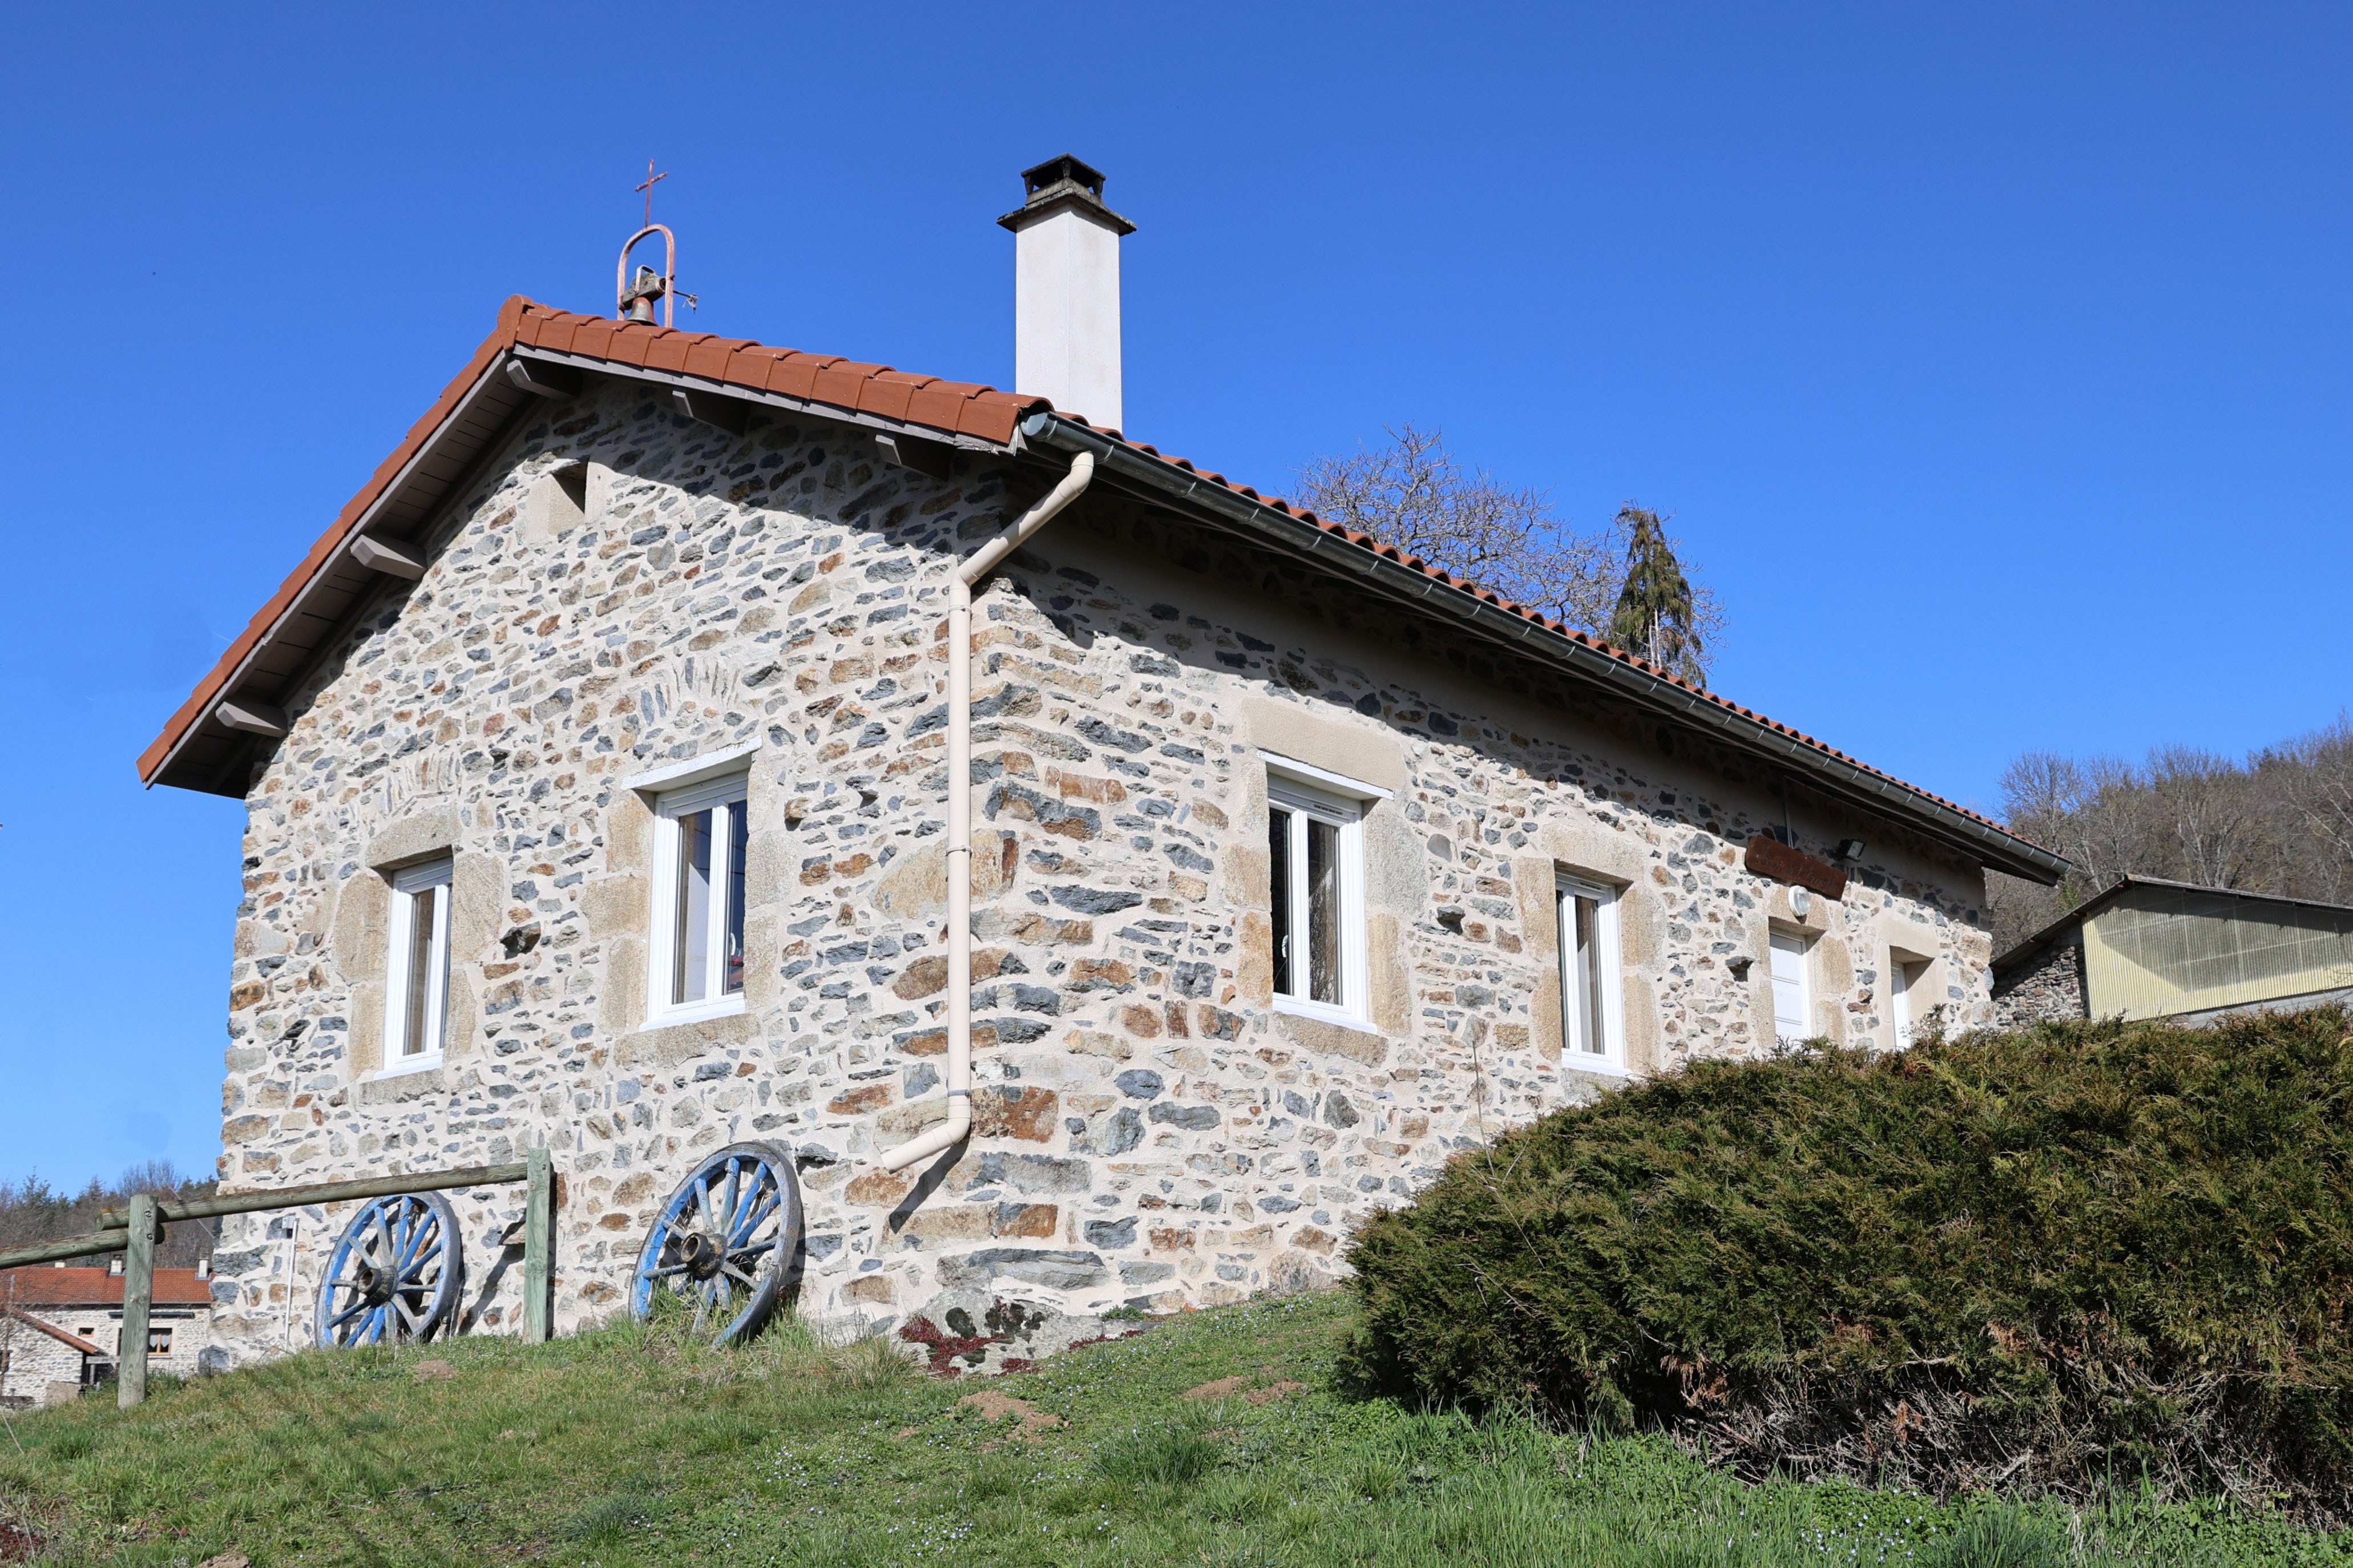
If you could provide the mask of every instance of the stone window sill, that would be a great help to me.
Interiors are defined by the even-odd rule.
[[[443,1056],[437,1052],[429,1055],[422,1054],[404,1058],[397,1062],[381,1068],[369,1076],[373,1079],[384,1079],[438,1069],[443,1064]]]
[[[655,1020],[620,1038],[616,1055],[624,1067],[675,1067],[686,1061],[750,1039],[755,1031],[754,1018],[740,1005],[724,1012],[682,1021]]]

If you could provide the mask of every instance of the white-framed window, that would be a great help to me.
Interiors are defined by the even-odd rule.
[[[1914,991],[1924,980],[1929,965],[1927,961],[1912,958],[1892,949],[1889,955],[1889,996],[1894,1044],[1900,1048],[1911,1045],[1915,1026]]]
[[[1775,931],[1769,939],[1776,1037],[1784,1046],[1799,1045],[1817,1033],[1810,1022],[1810,989],[1807,975],[1809,942],[1804,938]]]
[[[738,1011],[744,1006],[747,828],[746,775],[739,774],[664,793],[658,799],[649,1021],[675,1021]]]
[[[1624,1060],[1619,923],[1619,889],[1607,885],[1561,873],[1556,874],[1565,1065],[1621,1069]]]
[[[1383,793],[1316,769],[1268,757],[1270,903],[1273,931],[1274,1005],[1278,1009],[1333,1019],[1363,1027],[1366,1025],[1368,988],[1361,824],[1367,803]]]
[[[434,1066],[441,1060],[445,1040],[453,861],[444,858],[395,872],[385,1035],[385,1071],[394,1072]]]

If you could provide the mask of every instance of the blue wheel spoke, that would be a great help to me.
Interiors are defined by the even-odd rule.
[[[702,1224],[695,1228],[707,1228],[718,1219],[713,1207],[711,1189],[712,1182],[716,1180],[715,1175],[711,1180],[697,1184],[695,1191],[696,1203],[695,1207],[702,1216]]]
[[[414,1226],[406,1243],[397,1271],[405,1277],[417,1261],[419,1250],[429,1244],[438,1245],[438,1224],[427,1223]]]
[[[738,1213],[729,1231],[730,1241],[739,1243],[748,1238],[753,1232],[781,1206],[781,1196],[764,1183],[754,1190]]]

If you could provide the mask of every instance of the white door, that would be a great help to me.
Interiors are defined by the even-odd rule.
[[[1913,979],[1913,966],[1891,953],[1890,967],[1890,996],[1894,1044],[1899,1047],[1910,1045],[1914,1021],[1910,991]]]
[[[1796,1045],[1811,1037],[1814,1032],[1809,1021],[1810,1000],[1806,976],[1806,942],[1800,938],[1776,933],[1771,936],[1771,957],[1776,1036],[1783,1045]]]

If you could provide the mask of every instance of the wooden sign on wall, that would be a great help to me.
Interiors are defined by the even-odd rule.
[[[1841,898],[1848,880],[1847,874],[1835,866],[1791,847],[1762,833],[1749,840],[1744,862],[1746,869],[1757,875],[1785,883],[1806,887],[1833,900]]]

